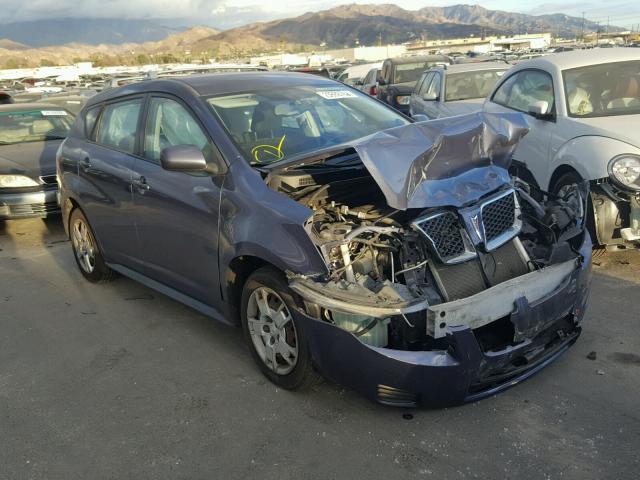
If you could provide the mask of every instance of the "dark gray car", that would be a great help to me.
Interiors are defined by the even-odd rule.
[[[57,197],[56,160],[56,151],[72,126],[74,118],[68,111],[55,105],[39,103],[35,104],[20,104],[0,105],[0,220],[30,217],[46,217],[59,212]]]
[[[590,242],[582,223],[585,193],[576,187],[561,198],[533,199],[528,185],[510,178],[506,169],[514,147],[528,129],[522,115],[480,115],[416,124],[377,100],[333,80],[296,73],[231,73],[150,81],[111,90],[89,100],[59,152],[58,163],[64,219],[80,271],[89,281],[102,282],[120,272],[226,323],[241,323],[250,351],[264,374],[276,384],[292,390],[310,385],[322,374],[388,405],[441,405],[470,401],[490,395],[531,376],[564,352],[578,337],[588,291]]]

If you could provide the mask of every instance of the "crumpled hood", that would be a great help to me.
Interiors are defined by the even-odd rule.
[[[400,209],[451,206],[458,207],[474,201],[511,181],[507,169],[518,142],[528,131],[527,122],[521,113],[491,113],[479,112],[471,114],[411,124],[383,131],[357,141],[353,145],[366,168],[380,187],[390,207]]]
[[[56,157],[57,149],[63,140],[49,140],[47,141],[26,142],[6,145],[0,145],[0,174],[19,174],[26,175],[32,178],[37,178],[40,176],[54,174],[56,170]]]

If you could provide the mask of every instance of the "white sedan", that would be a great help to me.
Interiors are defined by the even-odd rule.
[[[640,243],[640,48],[616,48],[578,51],[555,54],[519,63],[505,74],[485,102],[484,109],[489,112],[518,111],[529,114],[530,131],[520,143],[514,155],[513,172],[525,180],[535,180],[541,189],[555,193],[561,192],[567,186],[587,179],[591,183],[590,222],[594,241],[601,245],[621,245],[627,243]]]

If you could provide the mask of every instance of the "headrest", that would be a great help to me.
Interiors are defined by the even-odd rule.
[[[34,120],[31,126],[31,134],[41,135],[50,132],[53,128],[52,124],[47,120]]]

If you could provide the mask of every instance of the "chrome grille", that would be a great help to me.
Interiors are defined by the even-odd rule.
[[[480,211],[480,216],[482,221],[483,227],[485,248],[490,251],[502,245],[519,233],[523,222],[520,218],[520,207],[516,197],[515,191],[510,190],[482,204]]]
[[[420,227],[431,240],[435,249],[442,258],[448,258],[457,256],[463,254],[465,249],[460,230],[460,225],[457,216],[450,212],[446,212],[427,219],[419,224]]]
[[[458,263],[476,257],[476,246],[483,244],[486,251],[492,251],[509,241],[521,231],[522,221],[520,214],[520,207],[516,193],[512,188],[494,195],[479,204],[463,208],[456,212],[450,211],[442,211],[418,219],[412,224],[413,228],[424,235],[441,261],[446,264]]]
[[[436,253],[444,263],[453,263],[465,260],[475,255],[475,253],[465,241],[464,230],[457,215],[451,212],[441,212],[418,220],[412,225],[427,237]]]
[[[485,206],[482,211],[482,219],[484,227],[486,241],[492,241],[511,227],[513,226],[515,219],[515,203],[513,195],[507,195]]]

